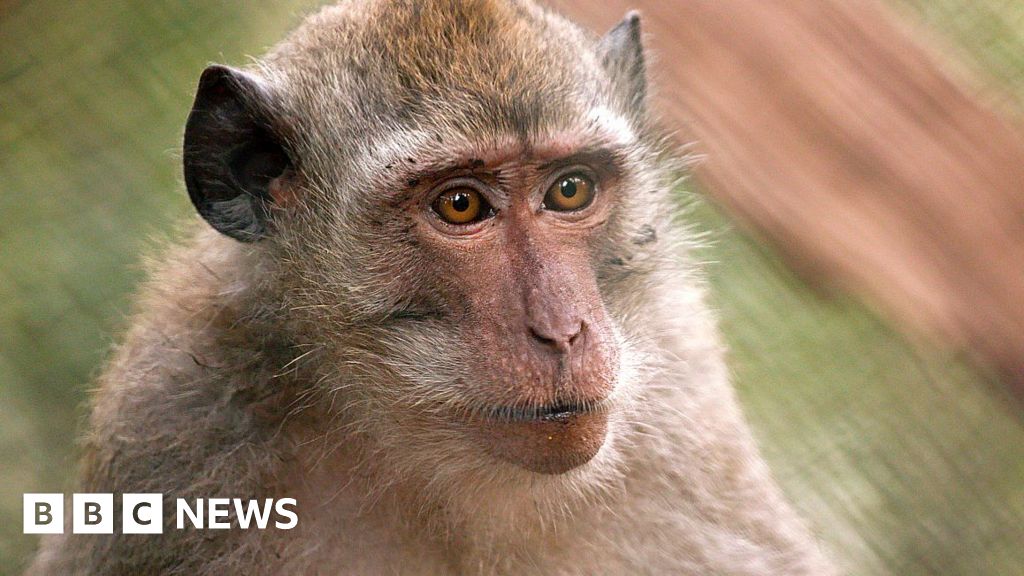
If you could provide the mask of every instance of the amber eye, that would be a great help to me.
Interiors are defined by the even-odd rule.
[[[547,191],[544,201],[544,209],[567,212],[579,210],[589,205],[594,197],[594,185],[591,179],[581,173],[573,173],[559,178]]]
[[[442,193],[433,203],[432,208],[446,223],[457,225],[468,224],[482,219],[489,213],[489,207],[479,192],[469,188],[456,188]]]

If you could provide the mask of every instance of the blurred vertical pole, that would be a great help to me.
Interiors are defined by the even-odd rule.
[[[552,0],[554,7],[602,32],[631,8],[641,10],[649,45],[654,51],[654,78],[660,109],[706,158],[695,170],[707,193],[783,253],[790,264],[810,279],[859,295],[904,326],[928,332],[996,367],[1019,398],[1024,399],[1024,139],[1018,128],[983,105],[936,61],[888,8],[874,0]]]

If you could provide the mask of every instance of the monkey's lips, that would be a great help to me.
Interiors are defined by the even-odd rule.
[[[597,454],[604,442],[607,434],[608,410],[606,401],[587,403],[573,403],[521,408],[499,407],[491,410],[476,426],[485,447],[491,455],[534,472],[546,474],[561,474],[586,463]]]

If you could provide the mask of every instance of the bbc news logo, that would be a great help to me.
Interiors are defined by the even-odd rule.
[[[254,500],[245,500],[237,498],[198,498],[191,502],[179,497],[175,502],[175,529],[230,529],[236,527],[243,529],[253,528],[262,530],[272,526],[278,529],[288,530],[297,527],[296,500],[291,498]],[[74,493],[71,500],[72,534],[114,534],[114,495],[109,493]],[[122,534],[162,534],[164,529],[163,495],[154,493],[135,494],[126,493],[121,496],[120,528]],[[23,533],[28,534],[63,534],[65,527],[64,517],[65,496],[59,493],[23,493]]]

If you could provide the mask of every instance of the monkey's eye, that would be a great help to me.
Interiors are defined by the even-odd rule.
[[[594,197],[595,186],[592,180],[582,173],[572,173],[561,177],[553,183],[546,193],[543,204],[545,209],[556,211],[567,212],[581,210],[590,204]]]
[[[455,225],[462,225],[471,223],[484,219],[490,212],[490,207],[480,193],[470,188],[456,188],[444,192],[437,197],[431,208],[446,222]]]

